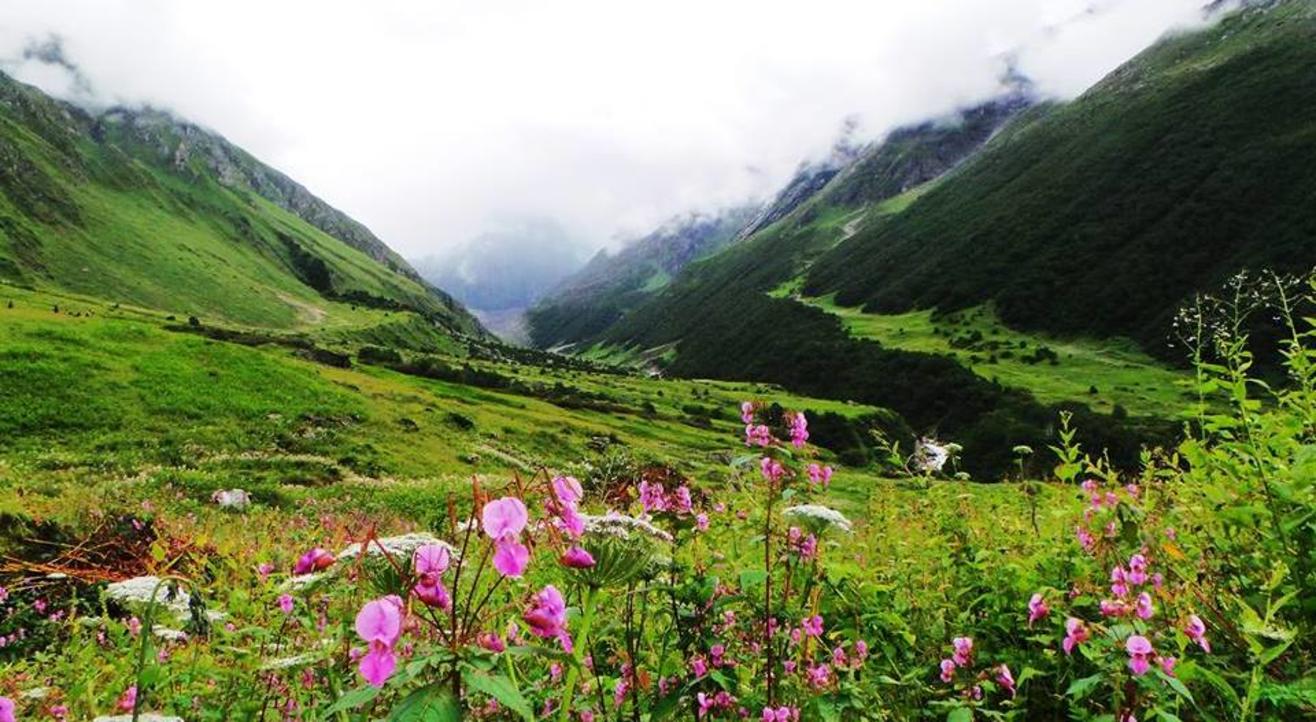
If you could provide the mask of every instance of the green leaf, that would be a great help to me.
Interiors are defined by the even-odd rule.
[[[958,707],[950,712],[947,716],[947,722],[972,722],[974,716],[972,710],[967,707]]]
[[[739,575],[740,581],[740,585],[742,592],[765,582],[768,576],[766,571],[762,570],[742,570]]]
[[[325,711],[325,717],[358,707],[374,699],[380,692],[382,688],[367,685],[348,692],[343,695]]]
[[[511,680],[503,675],[493,675],[473,669],[468,669],[463,671],[463,678],[470,687],[486,694],[495,699],[501,704],[530,722],[534,722],[535,716],[530,704]]]
[[[1158,669],[1154,671],[1163,682],[1167,684],[1177,693],[1186,699],[1191,703],[1195,703],[1191,694],[1187,688],[1178,678],[1165,674],[1162,670]]]
[[[387,718],[388,722],[460,722],[462,717],[460,708],[447,686],[432,685],[417,690],[405,698],[392,710]]]
[[[1078,679],[1071,683],[1066,691],[1066,695],[1078,699],[1082,699],[1092,692],[1102,682],[1102,675],[1098,673],[1087,677]]]
[[[825,722],[840,722],[841,718],[840,712],[833,701],[825,697],[816,698],[815,704],[819,718]]]

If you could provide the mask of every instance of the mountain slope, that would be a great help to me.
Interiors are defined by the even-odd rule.
[[[1004,472],[1012,463],[1009,449],[1018,443],[1041,447],[1051,438],[1058,408],[1037,403],[1025,390],[1009,389],[979,376],[947,355],[896,350],[852,336],[839,317],[778,293],[816,259],[850,235],[899,213],[926,191],[927,158],[938,158],[942,171],[952,170],[992,136],[992,132],[1027,105],[1003,99],[991,132],[969,122],[925,124],[892,136],[893,147],[874,146],[856,160],[877,159],[852,172],[842,172],[779,220],[711,257],[690,265],[668,288],[631,312],[600,336],[605,345],[638,351],[676,347],[667,369],[676,375],[733,379],[762,379],[830,398],[851,399],[895,410],[917,431],[949,436],[964,446],[966,467],[975,474],[989,477]],[[1111,449],[1113,458],[1131,464],[1141,439],[1162,437],[1167,427],[1152,420],[1130,419],[1117,423],[1072,402],[1062,406],[1079,414],[1090,444]],[[859,199],[857,207],[838,204],[833,198]]]
[[[991,301],[1007,324],[1055,333],[1133,336],[1154,350],[1163,340],[1175,311],[1193,291],[1212,288],[1244,266],[1304,270],[1316,263],[1316,81],[1316,2],[1290,0],[1232,15],[1210,29],[1157,43],[1076,100],[1035,112],[900,215],[869,227],[816,262],[804,287],[810,296],[836,292],[837,303],[882,313],[921,308],[959,309]]]
[[[54,287],[126,303],[281,330],[351,320],[354,306],[413,312],[444,333],[483,334],[478,323],[447,295],[427,285],[414,270],[360,224],[313,196],[304,188],[213,133],[159,111],[116,108],[94,115],[0,74],[0,278],[26,285]]]
[[[581,269],[560,284],[527,314],[531,340],[539,347],[576,343],[594,337],[662,288],[688,264],[726,246],[757,210],[751,206],[708,215],[698,213],[672,219],[657,230],[629,244],[613,255],[601,250]]]

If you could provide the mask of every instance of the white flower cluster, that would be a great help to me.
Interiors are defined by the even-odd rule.
[[[669,543],[673,541],[672,535],[652,525],[647,519],[625,515],[615,512],[609,512],[601,516],[589,515],[582,515],[586,534],[596,534],[610,536],[623,539],[630,538],[633,533],[645,535]]]
[[[369,543],[366,549],[366,556],[382,556],[381,545],[391,555],[400,559],[410,559],[416,550],[423,546],[434,544],[446,547],[453,556],[457,556],[457,549],[450,544],[427,532],[417,532],[397,536],[380,538]],[[354,543],[338,553],[336,558],[341,561],[355,558],[362,552],[360,543]]]
[[[242,510],[247,508],[251,503],[251,499],[248,492],[239,488],[215,491],[211,497],[213,502],[222,508],[237,510]]]
[[[838,528],[847,533],[852,531],[852,524],[841,512],[822,505],[811,504],[788,507],[782,512],[784,516],[797,518],[810,525],[822,527],[830,526]]]
[[[160,578],[156,576],[141,576],[106,585],[105,594],[108,598],[129,606],[145,606],[151,602],[152,594],[155,593],[155,602],[178,615],[188,615],[190,595],[182,588],[176,589],[173,595],[169,595],[169,584],[160,586]]]

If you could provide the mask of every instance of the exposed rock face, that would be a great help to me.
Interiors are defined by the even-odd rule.
[[[761,211],[737,233],[737,240],[745,238],[783,218],[824,188],[840,172],[860,157],[863,148],[854,144],[848,131],[833,147],[828,157],[822,161],[802,163],[791,180],[776,196],[771,203],[763,207]]]
[[[580,270],[561,283],[527,314],[531,341],[542,347],[578,341],[600,332],[640,302],[661,289],[689,263],[714,253],[732,241],[739,229],[755,215],[759,208],[747,205],[713,214],[695,213],[672,219],[651,233],[632,242],[614,254],[601,250]]]
[[[171,163],[178,172],[206,170],[226,187],[249,189],[393,270],[420,281],[419,274],[363,225],[326,203],[284,174],[264,164],[217,134],[160,110],[115,107],[93,119],[93,137],[110,142],[132,142],[149,147],[161,161]]]
[[[856,161],[836,174],[836,180],[827,191],[827,200],[839,205],[852,206],[881,201],[937,178],[977,151],[1008,121],[1020,112],[1032,106],[1035,98],[1026,91],[1018,91],[944,117],[895,130],[884,139],[865,148]]]

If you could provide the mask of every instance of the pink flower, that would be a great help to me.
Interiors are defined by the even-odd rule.
[[[528,548],[511,535],[504,535],[495,542],[494,567],[503,577],[516,578],[522,577],[528,565],[530,553]]]
[[[823,618],[818,614],[803,620],[801,625],[805,634],[811,637],[820,637],[823,633]]]
[[[696,678],[705,676],[708,672],[708,665],[702,656],[697,656],[690,660],[691,671]]]
[[[279,607],[285,615],[292,613],[295,603],[294,597],[286,593],[279,596],[277,601]]]
[[[1110,617],[1116,617],[1123,616],[1130,611],[1128,606],[1123,601],[1104,599],[1100,603],[1100,611],[1103,616]]]
[[[417,582],[413,589],[415,596],[428,606],[446,610],[451,608],[451,596],[441,580],[442,575],[450,565],[450,552],[446,546],[438,544],[426,544],[416,549],[413,555],[413,570],[417,577]]]
[[[761,472],[764,478],[771,483],[775,484],[785,475],[785,468],[777,461],[769,457],[762,457],[760,464]]]
[[[706,532],[709,527],[709,519],[707,514],[701,513],[695,517],[696,527],[700,532]]]
[[[1135,676],[1143,676],[1148,670],[1154,650],[1149,640],[1140,635],[1133,635],[1128,638],[1125,646],[1130,658],[1129,667]]]
[[[796,448],[802,448],[809,437],[807,418],[803,412],[796,412],[790,418],[790,432],[792,443]]]
[[[542,638],[557,638],[566,648],[570,643],[566,628],[566,605],[563,596],[553,585],[547,585],[532,598],[531,606],[523,614],[523,619],[529,626],[531,632]]]
[[[956,668],[956,663],[951,659],[943,659],[940,663],[940,677],[943,682],[948,684],[952,682]]]
[[[665,488],[661,483],[651,483],[642,480],[638,486],[640,501],[645,511],[651,513],[666,511],[668,507]]]
[[[566,551],[561,557],[560,562],[566,567],[578,569],[584,569],[593,567],[596,562],[592,555],[584,548],[577,546],[573,546]]]
[[[756,445],[762,447],[766,447],[772,444],[772,437],[770,428],[765,425],[760,425],[748,424],[745,429],[746,441],[746,446],[751,446]]]
[[[762,722],[793,722],[799,719],[799,709],[786,706],[782,706],[775,708],[766,707],[762,710],[761,717]]]
[[[485,532],[490,538],[497,540],[510,536],[514,538],[519,536],[528,523],[528,513],[523,501],[514,497],[503,497],[485,504],[482,511],[482,525]]]
[[[400,636],[402,628],[402,600],[393,594],[366,603],[358,613],[355,620],[355,629],[359,637],[367,643],[378,643],[392,648]]]
[[[358,671],[367,682],[376,687],[382,687],[387,680],[396,670],[397,658],[391,647],[372,644],[371,650],[361,657],[358,667]]]
[[[674,504],[676,513],[687,514],[693,510],[692,494],[688,486],[682,485],[675,490],[674,495]]]
[[[856,641],[854,645],[855,656],[861,663],[867,658],[869,651],[866,641],[861,639]]]
[[[124,712],[132,712],[136,705],[138,692],[136,685],[132,685],[123,692],[117,703],[118,709]]]
[[[1030,627],[1037,621],[1045,617],[1049,614],[1049,609],[1042,594],[1036,592],[1030,599],[1028,606],[1029,614],[1028,623]]]
[[[1002,664],[998,666],[996,679],[1004,688],[1008,690],[1012,698],[1016,696],[1016,690],[1015,681],[1007,665]]]
[[[748,425],[752,423],[754,419],[755,405],[749,401],[744,401],[741,405],[741,416],[742,422]]]
[[[266,563],[261,563],[257,568],[257,572],[259,577],[262,582],[266,581],[275,568],[272,564]]]
[[[0,697],[0,722],[15,722],[15,703],[11,698],[5,697]]]
[[[830,678],[830,667],[825,664],[821,664],[808,668],[807,675],[809,684],[816,689],[820,689],[825,687],[829,684]]]
[[[1174,670],[1177,663],[1177,658],[1171,656],[1169,657],[1162,657],[1160,660],[1162,671],[1168,676],[1174,677]]]
[[[1114,596],[1122,598],[1128,595],[1127,576],[1126,572],[1122,566],[1115,566],[1111,572],[1111,591]]]
[[[394,594],[368,602],[358,613],[355,620],[355,629],[359,637],[369,645],[369,650],[360,660],[358,669],[363,678],[370,684],[377,687],[382,686],[396,669],[397,661],[393,648],[401,635],[402,625],[402,600]]]
[[[332,554],[321,548],[315,547],[304,554],[296,563],[294,569],[294,574],[301,575],[325,569],[334,563],[335,559]]]
[[[1205,624],[1198,615],[1192,613],[1189,618],[1184,630],[1189,639],[1197,644],[1204,652],[1209,653],[1211,652],[1210,644],[1205,635],[1206,629]]]
[[[1071,654],[1074,648],[1089,639],[1089,632],[1083,621],[1074,617],[1069,617],[1065,622],[1066,634],[1062,647],[1067,655]]]
[[[959,666],[968,666],[971,661],[973,646],[973,640],[969,637],[957,637],[952,640],[952,644],[954,649],[953,660]]]
[[[1136,603],[1136,613],[1139,618],[1146,620],[1151,618],[1154,614],[1154,606],[1151,596],[1146,592],[1142,592],[1138,597]]]
[[[1135,554],[1130,558],[1129,565],[1129,572],[1127,576],[1127,581],[1134,586],[1140,586],[1146,583],[1148,566],[1146,558],[1143,554]]]
[[[1091,551],[1094,547],[1096,542],[1093,536],[1086,528],[1080,526],[1076,528],[1076,535],[1077,539],[1084,550]]]
[[[583,490],[579,481],[572,476],[557,476],[552,481],[552,486],[556,499],[560,504],[575,508],[583,499]]]
[[[821,485],[825,487],[829,486],[830,480],[833,474],[833,469],[829,466],[821,466],[816,463],[810,463],[807,468],[807,472],[810,483],[814,485]]]

